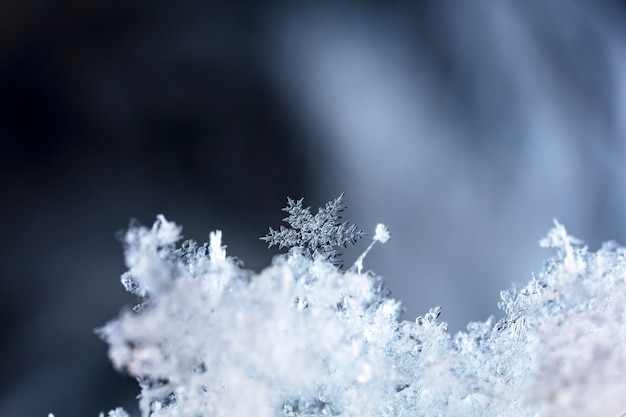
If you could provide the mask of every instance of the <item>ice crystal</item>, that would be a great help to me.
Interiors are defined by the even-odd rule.
[[[390,237],[390,233],[388,228],[383,224],[378,224],[375,230],[375,234],[373,240],[368,247],[359,257],[351,269],[351,271],[356,270],[359,275],[362,271],[363,263],[364,259],[371,249],[376,242],[386,243]]]
[[[340,223],[341,214],[346,207],[343,201],[343,193],[338,198],[327,203],[324,208],[320,208],[315,216],[311,215],[310,207],[302,208],[303,199],[295,200],[288,198],[288,204],[283,210],[290,214],[284,219],[292,228],[281,226],[279,230],[269,229],[269,234],[260,238],[268,243],[269,247],[276,245],[281,249],[286,248],[297,248],[306,256],[310,258],[320,255],[335,264],[340,264],[337,252],[338,247],[345,247],[349,244],[354,244],[364,233],[354,224],[349,225],[347,221]]]
[[[374,417],[457,416],[553,416],[574,415],[619,416],[626,412],[626,250],[611,242],[592,253],[557,223],[541,245],[557,248],[557,253],[527,285],[502,292],[499,306],[505,313],[504,319],[470,323],[466,331],[450,336],[445,323],[439,320],[440,308],[434,308],[414,321],[399,321],[400,302],[390,299],[380,277],[355,267],[343,272],[326,259],[297,250],[276,257],[271,266],[257,274],[247,271],[225,253],[220,232],[212,233],[210,246],[187,241],[179,249],[174,246],[181,229],[161,216],[151,229],[134,226],[125,234],[126,259],[133,284],[129,289],[147,301],[139,311],[127,310],[99,331],[110,346],[109,354],[116,368],[136,377],[141,385],[140,406],[144,417],[217,416],[299,417],[334,416]],[[298,225],[312,220],[300,211],[301,203],[289,203]],[[389,237],[386,228],[380,224],[373,240],[383,242]],[[125,416],[120,408],[109,416]]]

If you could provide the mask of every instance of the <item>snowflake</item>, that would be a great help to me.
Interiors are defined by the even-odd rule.
[[[269,234],[259,239],[266,241],[270,247],[277,245],[280,249],[289,248],[291,253],[296,247],[306,256],[311,259],[321,256],[336,265],[342,265],[338,257],[337,248],[356,243],[364,234],[355,224],[349,225],[347,221],[342,223],[338,222],[341,218],[340,214],[346,207],[343,201],[343,193],[333,201],[328,202],[324,208],[320,208],[315,216],[311,215],[310,207],[302,208],[303,197],[296,201],[288,197],[288,206],[282,209],[290,215],[282,220],[287,222],[292,228],[281,226],[279,230],[275,230],[270,227]]]

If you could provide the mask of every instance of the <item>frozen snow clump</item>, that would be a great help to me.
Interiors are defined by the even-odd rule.
[[[440,308],[434,308],[414,321],[399,321],[400,303],[390,298],[380,277],[356,267],[343,272],[336,264],[335,256],[310,256],[306,248],[276,257],[271,265],[259,273],[247,271],[225,253],[220,232],[212,233],[210,245],[187,241],[177,248],[181,228],[160,215],[152,228],[133,226],[127,231],[124,240],[128,272],[122,276],[125,287],[140,297],[140,304],[98,330],[110,346],[109,355],[116,368],[138,379],[141,389],[140,408],[144,417],[251,416],[261,417],[370,416],[619,416],[626,412],[626,249],[609,242],[597,252],[589,252],[558,223],[541,245],[557,248],[557,253],[526,286],[503,291],[500,306],[506,314],[503,319],[469,323],[467,330],[452,337],[439,319]],[[376,228],[375,241],[387,241],[388,230],[382,225]],[[119,408],[108,415],[125,416]]]

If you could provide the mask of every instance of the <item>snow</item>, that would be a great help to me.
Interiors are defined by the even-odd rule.
[[[275,258],[271,266],[258,273],[242,269],[234,259],[226,256],[219,231],[212,233],[209,249],[188,241],[178,250],[174,243],[180,236],[180,227],[160,217],[151,229],[135,227],[128,230],[125,241],[128,267],[143,308],[126,311],[98,331],[109,345],[109,355],[116,368],[137,378],[141,386],[140,407],[145,417],[256,415],[260,416],[501,416],[622,415],[626,407],[626,249],[609,242],[596,252],[589,251],[558,222],[541,244],[558,250],[526,285],[503,291],[499,306],[507,314],[503,319],[469,323],[465,332],[449,335],[446,323],[439,320],[441,309],[435,307],[413,321],[398,321],[401,303],[390,298],[381,278],[370,272],[362,273],[362,257],[357,267],[344,272],[328,259],[295,250]],[[388,229],[378,224],[372,243],[389,239]],[[126,416],[122,409],[115,409],[108,416]]]

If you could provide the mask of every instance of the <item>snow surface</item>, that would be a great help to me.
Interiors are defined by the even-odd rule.
[[[141,386],[140,407],[144,416],[163,417],[186,416],[541,416],[586,415],[619,416],[626,412],[626,248],[608,242],[597,252],[591,252],[570,236],[559,222],[541,243],[558,251],[525,286],[502,291],[499,307],[507,314],[501,321],[470,322],[465,332],[449,335],[446,324],[438,320],[440,309],[436,307],[414,321],[399,321],[400,302],[389,298],[381,277],[353,268],[345,272],[322,257],[311,258],[297,251],[275,258],[271,266],[258,273],[243,269],[240,262],[226,256],[219,232],[212,233],[210,246],[187,241],[179,249],[175,245],[182,228],[160,216],[151,229],[134,225],[125,235],[126,259],[129,270],[123,277],[125,287],[140,297],[141,303],[98,330],[110,346],[109,355],[116,368],[137,378]],[[374,239],[385,242],[389,232],[381,227]],[[108,415],[125,416],[119,408]]]

